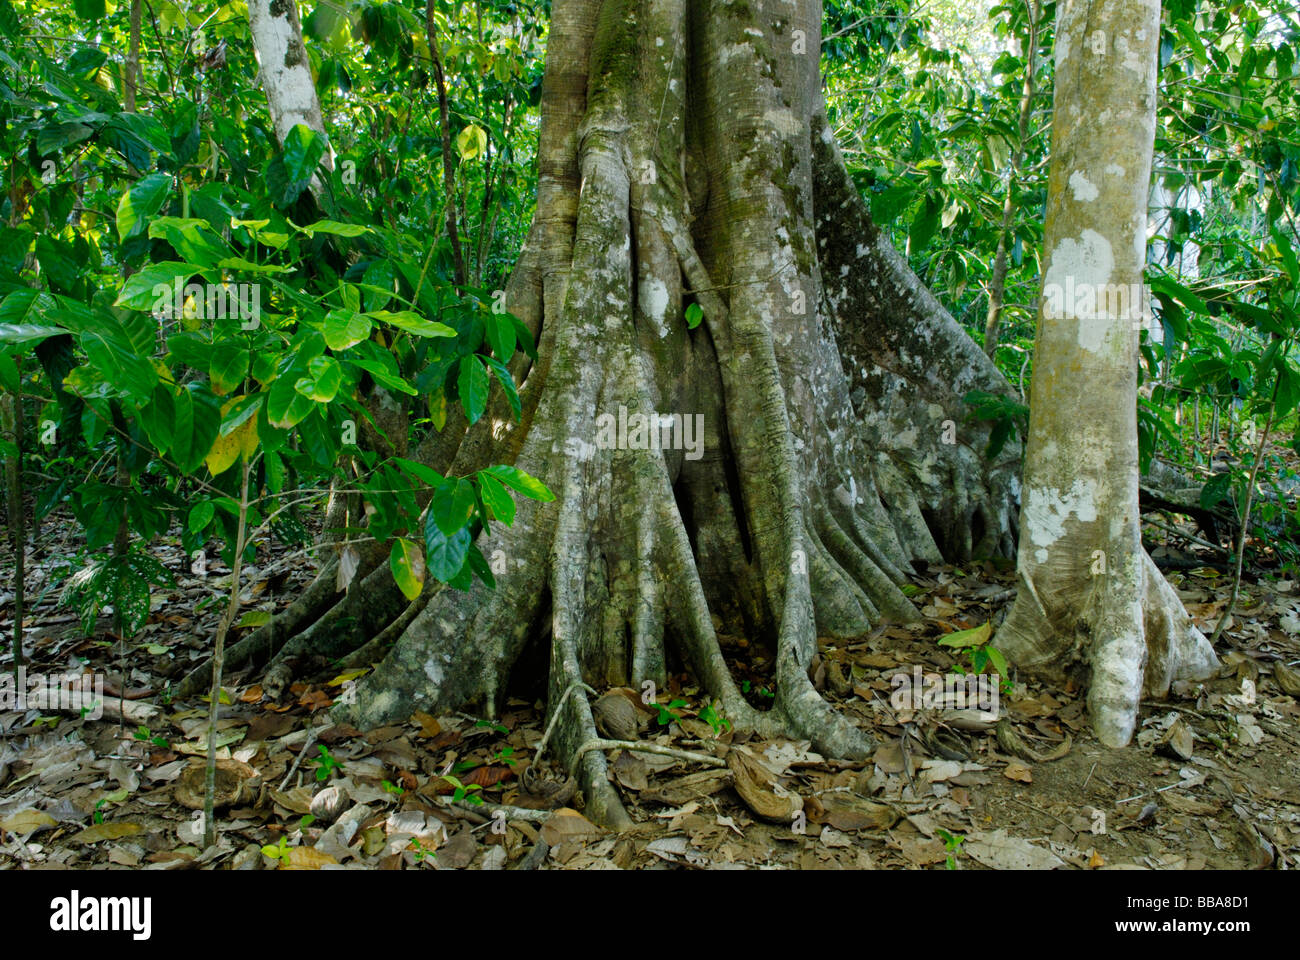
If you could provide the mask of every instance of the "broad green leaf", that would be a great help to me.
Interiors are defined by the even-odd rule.
[[[21,343],[36,340],[43,340],[51,336],[67,333],[68,331],[60,327],[29,324],[0,324],[0,343]]]
[[[149,264],[126,280],[114,304],[132,309],[160,313],[165,309],[170,314],[174,305],[178,310],[179,306],[173,304],[175,282],[178,278],[183,281],[200,272],[201,268],[190,263],[167,261]]]
[[[487,133],[477,125],[469,124],[457,136],[456,141],[458,151],[464,160],[471,160],[485,153],[487,148]]]
[[[503,465],[498,465],[487,468],[485,472],[506,485],[532,499],[544,502],[554,501],[555,496],[542,482],[516,467]]]
[[[192,473],[203,463],[218,435],[221,421],[221,411],[218,399],[204,385],[190,383],[175,394],[175,420],[171,456],[183,473]]]
[[[489,378],[485,368],[475,354],[461,358],[457,386],[461,401],[470,424],[475,423],[483,414],[486,408],[489,383]]]
[[[332,356],[317,356],[308,363],[308,376],[300,378],[295,382],[295,391],[319,403],[330,403],[337,394],[342,381],[342,371],[337,361]]]
[[[449,536],[442,532],[430,513],[426,519],[425,529],[426,565],[428,572],[441,582],[448,582],[455,578],[464,566],[471,542],[471,535],[468,528],[462,528]]]
[[[188,527],[191,533],[196,535],[202,532],[212,520],[215,514],[215,508],[211,501],[205,500],[194,505],[191,509],[188,516]]]
[[[445,535],[449,536],[469,522],[473,514],[476,498],[473,485],[464,478],[448,478],[435,492],[429,510],[430,515],[437,526]]]
[[[427,337],[456,337],[456,329],[439,322],[426,320],[412,310],[392,312],[383,310],[369,312],[363,316],[381,321],[418,336]]]
[[[340,351],[369,338],[372,327],[370,320],[353,311],[342,309],[330,310],[325,318],[322,330],[327,345],[331,350]]]
[[[156,214],[165,201],[172,186],[172,175],[167,173],[155,173],[143,177],[122,195],[117,207],[116,222],[119,240],[125,240],[144,231],[147,220]]]
[[[508,526],[512,525],[516,510],[515,502],[502,483],[488,473],[481,471],[478,474],[479,487],[483,502],[492,512],[493,516]]]
[[[331,220],[321,220],[309,225],[301,226],[290,222],[291,226],[310,237],[320,233],[349,237],[355,237],[370,232],[370,228],[361,224],[344,223]]]

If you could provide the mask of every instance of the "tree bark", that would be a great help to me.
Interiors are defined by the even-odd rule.
[[[1207,677],[1217,664],[1213,652],[1141,545],[1136,408],[1138,337],[1147,300],[1141,286],[1145,257],[1147,204],[1155,123],[1156,48],[1159,34],[1159,0],[1063,0],[1058,6],[1053,136],[1045,233],[1045,269],[1036,344],[1022,504],[1019,555],[1020,592],[996,642],[1014,664],[1049,674],[1085,672],[1093,727],[1101,742],[1118,747],[1130,742],[1142,696],[1163,695],[1174,679]]]
[[[989,360],[922,285],[870,219],[846,172],[824,115],[819,74],[819,1],[555,0],[543,90],[537,215],[507,290],[509,308],[538,336],[538,362],[514,359],[524,412],[514,424],[500,396],[473,428],[455,417],[419,454],[442,473],[464,475],[497,462],[515,463],[555,491],[555,503],[520,502],[513,527],[497,526],[477,544],[495,564],[497,587],[458,592],[430,581],[415,604],[400,602],[384,565],[359,586],[361,601],[347,644],[377,635],[392,648],[334,715],[364,727],[429,711],[475,706],[493,717],[504,702],[509,675],[529,642],[549,644],[548,691],[562,757],[578,756],[589,816],[617,827],[628,819],[608,781],[603,750],[581,748],[597,738],[587,695],[574,685],[664,684],[674,649],[736,728],[806,738],[835,757],[867,757],[872,739],[823,702],[807,675],[820,636],[857,637],[878,622],[919,616],[900,589],[916,561],[1012,553],[1016,449],[986,464],[987,426],[965,423],[964,393],[974,389],[1011,392]],[[717,623],[772,647],[775,705],[758,711],[741,696],[723,656]],[[609,442],[608,421],[650,413],[676,417],[668,443]],[[690,330],[683,313],[691,302],[703,308],[703,324]],[[698,446],[677,425],[702,425]]]
[[[324,136],[326,132],[306,50],[303,41],[295,0],[250,0],[248,7],[251,34],[260,68],[263,89],[266,94],[276,135],[282,144],[294,126],[301,124]],[[334,169],[334,153],[330,147],[321,161],[330,170]]]

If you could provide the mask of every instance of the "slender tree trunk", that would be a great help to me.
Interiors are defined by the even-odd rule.
[[[985,325],[984,352],[993,359],[998,344],[1007,270],[1007,246],[1014,215],[1015,192],[1026,145],[1035,92],[1035,78],[1039,23],[1042,15],[1039,0],[1029,0],[1027,11],[1029,29],[1026,56],[1026,71],[1022,88],[1018,126],[1018,142],[1012,157],[1004,200],[1001,223],[989,293],[989,302]]]
[[[302,124],[322,135],[326,135],[319,102],[302,36],[295,0],[250,0],[248,7],[251,33],[260,68],[263,89],[266,94],[276,135],[282,144],[294,126]],[[334,168],[333,149],[327,149],[322,162],[330,171]]]
[[[1136,407],[1138,335],[1146,301],[1141,289],[1155,115],[1156,49],[1159,33],[1159,0],[1062,0],[1058,5],[1054,122],[1045,237],[1045,271],[1036,346],[1022,506],[1019,557],[1020,593],[996,641],[1014,663],[1048,673],[1086,672],[1093,726],[1101,742],[1119,747],[1131,740],[1142,695],[1164,694],[1174,679],[1206,677],[1217,664],[1211,647],[1187,617],[1180,600],[1145,553],[1140,536]]]

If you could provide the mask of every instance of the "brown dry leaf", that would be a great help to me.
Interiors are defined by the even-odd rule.
[[[564,842],[569,841],[583,843],[597,838],[605,832],[599,827],[592,823],[575,810],[566,807],[555,811],[541,828],[541,838],[551,847],[555,847]]]
[[[493,787],[510,777],[513,773],[512,767],[501,765],[494,765],[490,766],[479,766],[461,776],[461,782],[467,786],[476,784],[485,789]]]
[[[1095,869],[1104,866],[1106,862],[1100,854],[1094,851],[1088,862],[1088,866]]]
[[[638,792],[647,789],[648,783],[648,769],[645,763],[631,752],[626,750],[621,752],[618,758],[612,765],[612,770],[617,781],[624,788]]]
[[[851,794],[824,798],[827,822],[837,830],[848,832],[864,829],[889,830],[900,818],[900,814],[889,805],[864,799]]]
[[[472,833],[468,830],[463,830],[446,842],[437,852],[437,863],[440,868],[447,869],[463,869],[471,863],[477,853],[478,846]]]
[[[262,685],[258,684],[250,687],[239,697],[240,701],[246,703],[258,703],[263,697],[263,690]]]
[[[70,842],[77,843],[94,843],[106,840],[118,839],[143,833],[145,828],[139,824],[127,822],[117,821],[91,826],[70,838]]]
[[[775,779],[767,768],[740,749],[732,749],[727,756],[728,767],[733,775],[733,785],[741,798],[754,814],[765,820],[788,824],[793,814],[802,809],[802,798],[796,795],[779,795],[774,791]]]
[[[309,710],[314,711],[329,706],[333,702],[329,695],[322,690],[312,690],[300,697],[298,701],[299,705],[306,706]]]
[[[947,855],[943,844],[939,839],[925,838],[919,837],[902,837],[899,842],[902,848],[903,856],[914,865],[921,866],[946,861]]]
[[[280,869],[291,870],[316,870],[328,865],[334,865],[339,862],[333,857],[311,847],[300,846],[290,848],[282,859]]]
[[[19,811],[0,821],[0,831],[8,832],[25,835],[40,829],[56,826],[58,822],[46,812],[31,808]]]
[[[1010,780],[1027,784],[1033,782],[1032,772],[1029,767],[1016,761],[1010,761],[1003,770],[1003,776]]]
[[[441,726],[438,720],[432,716],[423,712],[418,711],[412,715],[412,721],[416,723],[421,727],[421,731],[415,735],[418,738],[425,738],[430,739],[438,736],[441,732]]]

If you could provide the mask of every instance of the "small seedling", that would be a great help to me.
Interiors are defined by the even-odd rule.
[[[502,735],[508,735],[509,729],[504,725],[486,720],[480,720],[475,723],[476,728],[486,728],[496,732]]]
[[[153,734],[147,726],[141,725],[134,734],[134,740],[146,742],[164,748],[169,748],[170,744],[165,736]]]
[[[272,859],[278,859],[283,863],[287,862],[289,849],[286,835],[281,834],[278,845],[263,845],[260,850],[264,855]]]
[[[482,789],[481,785],[475,784],[465,785],[455,777],[445,775],[441,778],[454,788],[452,799],[453,803],[464,801],[476,806],[484,802],[481,797],[474,794]]]
[[[680,699],[674,699],[666,706],[656,703],[652,705],[657,709],[658,713],[656,722],[661,725],[667,726],[679,721],[683,718],[678,713],[672,712],[677,709],[688,706],[687,701]]]
[[[517,761],[512,759],[513,747],[506,746],[496,753],[494,760],[508,765],[513,768],[517,765]]]
[[[956,856],[961,852],[961,846],[966,838],[964,835],[954,834],[940,828],[935,831],[943,841],[945,850],[947,854],[946,861],[946,869],[951,870],[957,869]]]
[[[716,736],[720,736],[724,731],[731,728],[731,724],[722,714],[720,707],[715,703],[707,706],[698,713],[699,718],[710,725],[713,729]]]
[[[315,776],[316,780],[322,782],[328,779],[333,769],[342,769],[341,764],[331,756],[326,746],[322,745],[318,745],[318,749],[321,755],[321,759],[313,761],[316,765],[316,769]]]
[[[395,794],[399,796],[405,792],[404,788],[387,780],[383,780],[381,783],[383,789],[387,792]]]

